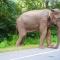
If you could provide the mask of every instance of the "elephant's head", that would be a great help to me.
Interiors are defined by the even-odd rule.
[[[59,46],[60,40],[60,10],[58,9],[52,9],[51,12],[50,16],[51,20],[51,22],[57,25],[58,37],[57,44],[55,48],[57,48]]]
[[[51,21],[52,23],[57,24],[59,21],[60,23],[60,10],[58,9],[52,9],[50,15]]]

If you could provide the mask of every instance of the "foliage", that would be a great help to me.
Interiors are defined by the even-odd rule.
[[[14,33],[15,31],[15,21],[17,13],[16,10],[16,4],[14,2],[7,0],[1,0],[0,3],[0,38],[6,37],[10,34],[8,33]]]
[[[18,7],[22,9],[22,11],[27,10],[40,9],[45,8],[44,1],[42,0],[18,0]]]
[[[18,36],[17,35],[13,35],[8,39],[4,38],[6,39],[2,40],[4,41],[0,43],[0,48],[3,48],[16,46],[16,41],[18,38]],[[34,38],[28,37],[24,40],[24,45],[22,46],[26,45],[28,46],[31,45],[38,45],[40,41],[39,39],[40,38],[35,36]],[[53,37],[53,35],[51,36],[52,44],[55,44],[57,40],[57,36],[54,35]],[[45,41],[46,41],[46,40],[45,39]],[[46,46],[46,43],[45,44]]]

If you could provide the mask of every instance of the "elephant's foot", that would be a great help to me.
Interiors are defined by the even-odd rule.
[[[24,45],[21,44],[16,44],[16,47],[20,47]]]
[[[16,42],[16,46],[19,47],[21,45],[17,43]]]
[[[18,47],[23,45],[23,41],[17,40],[16,45]]]
[[[43,49],[46,48],[42,45],[41,44],[39,48]]]
[[[51,44],[46,47],[50,48],[53,48],[55,46]]]
[[[20,47],[22,44],[21,43],[17,41],[16,44],[17,47]]]
[[[56,45],[52,48],[55,49],[56,49],[60,46]]]

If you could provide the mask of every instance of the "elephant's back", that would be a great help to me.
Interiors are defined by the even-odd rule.
[[[23,15],[32,15],[30,16],[34,15],[41,14],[43,13],[43,14],[50,11],[49,9],[44,9],[42,10],[34,10],[28,11],[22,14]]]
[[[39,18],[46,16],[45,17],[49,15],[50,10],[48,9],[44,9],[42,10],[34,10],[26,12],[21,15],[22,18],[27,18],[25,17],[30,18],[36,18],[34,19]]]

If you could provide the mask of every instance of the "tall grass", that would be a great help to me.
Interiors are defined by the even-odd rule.
[[[16,46],[16,42],[18,38],[18,35],[14,35],[10,37],[8,39],[6,38],[4,40],[0,42],[0,48],[12,47],[12,46]],[[23,43],[24,45],[39,45],[40,41],[39,37],[33,37],[33,38],[32,37],[26,37],[26,39],[24,40],[24,43]],[[55,44],[57,40],[57,36],[56,35],[54,36],[52,34],[51,39],[53,44],[54,43]],[[46,40],[45,40],[46,41]],[[46,43],[46,42],[45,43]]]

